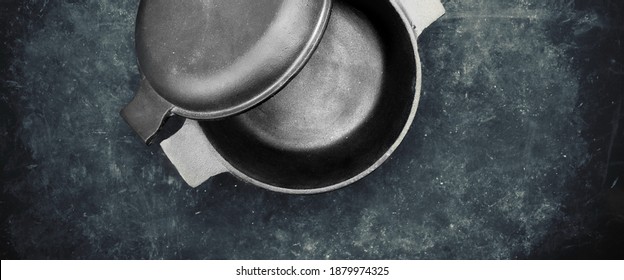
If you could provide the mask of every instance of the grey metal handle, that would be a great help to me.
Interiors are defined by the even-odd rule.
[[[196,187],[213,176],[223,173],[228,172],[225,161],[208,140],[198,122],[194,120],[187,119],[180,130],[167,139],[163,140],[160,144],[166,155],[176,168],[184,180],[192,187]]]
[[[440,0],[393,0],[397,5],[406,15],[412,27],[415,31],[417,37],[421,34],[423,30],[439,18],[446,12]]]
[[[140,87],[133,99],[128,105],[124,107],[120,113],[123,118],[141,138],[145,143],[149,145],[154,136],[160,128],[164,120],[169,116],[170,116],[173,105],[158,95],[144,77],[141,82]]]

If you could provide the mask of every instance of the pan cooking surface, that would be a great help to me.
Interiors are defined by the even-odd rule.
[[[282,0],[262,0],[254,1],[232,0],[214,0],[182,1],[152,0],[141,2],[136,23],[136,48],[141,71],[158,94],[177,107],[173,111],[180,115],[202,119],[223,117],[238,113],[257,104],[274,93],[305,64],[322,35],[330,10],[330,1]]]

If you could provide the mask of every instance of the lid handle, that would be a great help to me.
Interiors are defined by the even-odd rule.
[[[140,87],[132,101],[119,112],[123,118],[141,138],[148,146],[166,118],[170,116],[173,105],[168,102],[157,94],[148,83],[146,79],[141,80]]]

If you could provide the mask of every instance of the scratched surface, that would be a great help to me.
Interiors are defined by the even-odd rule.
[[[624,65],[624,6],[621,1],[444,0],[447,13],[418,39],[423,63],[423,94],[416,119],[406,139],[389,161],[363,180],[335,192],[311,196],[295,196],[273,193],[243,183],[229,175],[220,175],[195,189],[187,187],[157,146],[145,147],[118,115],[119,109],[131,99],[139,78],[133,46],[134,16],[139,1],[0,1],[0,111],[1,257],[16,259],[436,259],[624,258],[624,158],[622,120]]]

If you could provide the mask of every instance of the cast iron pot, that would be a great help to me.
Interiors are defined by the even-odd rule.
[[[421,85],[421,72],[416,40],[421,31],[445,12],[438,0],[335,0],[327,27],[317,48],[301,71],[282,89],[274,96],[248,111],[218,120],[202,121],[187,119],[181,129],[169,138],[160,143],[163,150],[189,185],[195,186],[220,173],[229,172],[242,180],[273,191],[298,194],[307,194],[331,191],[350,184],[372,172],[385,161],[401,142],[410,126],[416,113]]]

